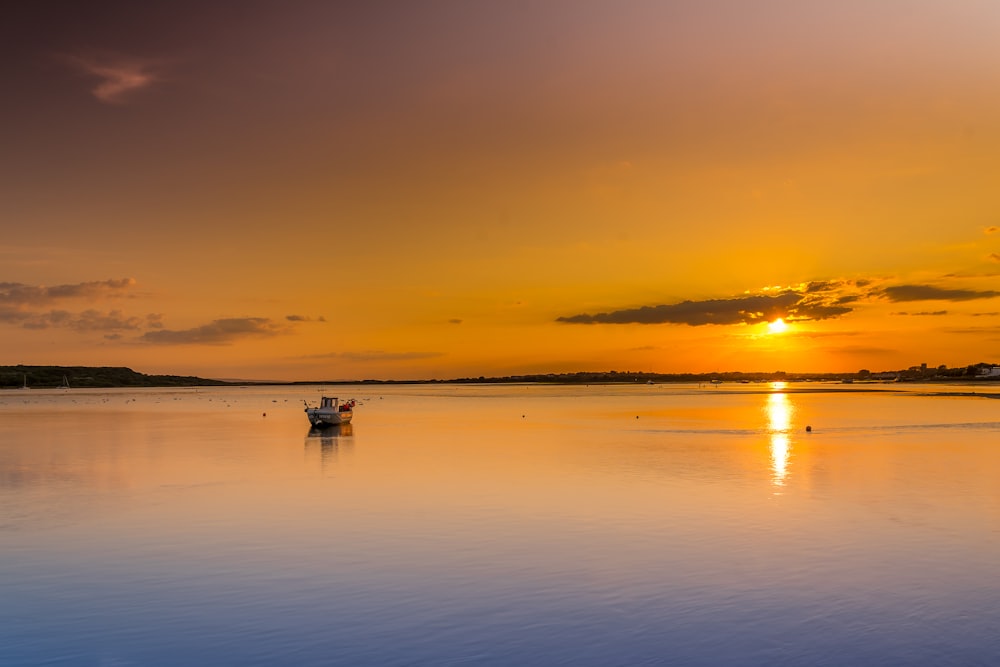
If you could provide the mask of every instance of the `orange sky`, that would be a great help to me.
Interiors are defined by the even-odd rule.
[[[1000,6],[985,0],[807,3],[790,0],[674,2],[221,2],[40,2],[15,10],[0,28],[4,103],[0,108],[0,364],[126,365],[143,372],[264,379],[440,378],[581,370],[827,372],[1000,361]],[[765,322],[781,315],[791,324],[785,333],[769,333]]]

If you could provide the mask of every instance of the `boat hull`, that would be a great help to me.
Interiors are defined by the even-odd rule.
[[[306,413],[312,425],[316,427],[333,426],[350,423],[353,416],[353,411],[345,411],[331,410],[319,408],[309,408]]]

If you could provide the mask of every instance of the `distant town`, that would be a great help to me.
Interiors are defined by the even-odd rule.
[[[910,382],[1000,382],[1000,364],[980,363],[951,368],[944,365],[933,367],[923,363],[902,370],[884,371],[859,370],[853,373],[793,373],[781,371],[765,372],[661,373],[634,371],[584,371],[567,373],[528,374],[497,377],[482,376],[450,379],[404,380],[378,379],[275,382],[271,381],[240,381],[209,379],[192,376],[158,375],[143,374],[126,367],[44,366],[0,366],[0,389],[33,388],[97,388],[268,385],[363,384],[421,384],[534,383],[567,384],[692,383],[816,382],[869,383]]]

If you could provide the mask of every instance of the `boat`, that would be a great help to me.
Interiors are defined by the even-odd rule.
[[[311,407],[306,403],[305,411],[313,427],[326,427],[350,423],[353,416],[353,409],[357,402],[353,399],[340,402],[339,398],[323,396],[318,407]]]

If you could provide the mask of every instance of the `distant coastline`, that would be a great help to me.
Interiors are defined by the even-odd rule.
[[[6,389],[19,388],[58,388],[62,387],[77,388],[157,387],[184,386],[224,386],[232,383],[190,376],[150,375],[140,373],[126,367],[43,366],[16,365],[18,366],[0,366],[0,388]]]
[[[874,384],[901,382],[1000,382],[1000,374],[984,375],[997,367],[985,362],[956,368],[918,366],[903,370],[874,373],[864,369],[853,373],[789,373],[781,371],[768,372],[664,373],[620,371],[529,374],[493,377],[411,380],[374,379],[356,380],[288,381],[219,380],[190,376],[144,374],[125,367],[45,366],[0,366],[0,389],[69,387],[74,388],[163,387],[301,385],[339,384],[344,385],[439,384],[567,384],[709,383],[812,382],[832,382]]]

